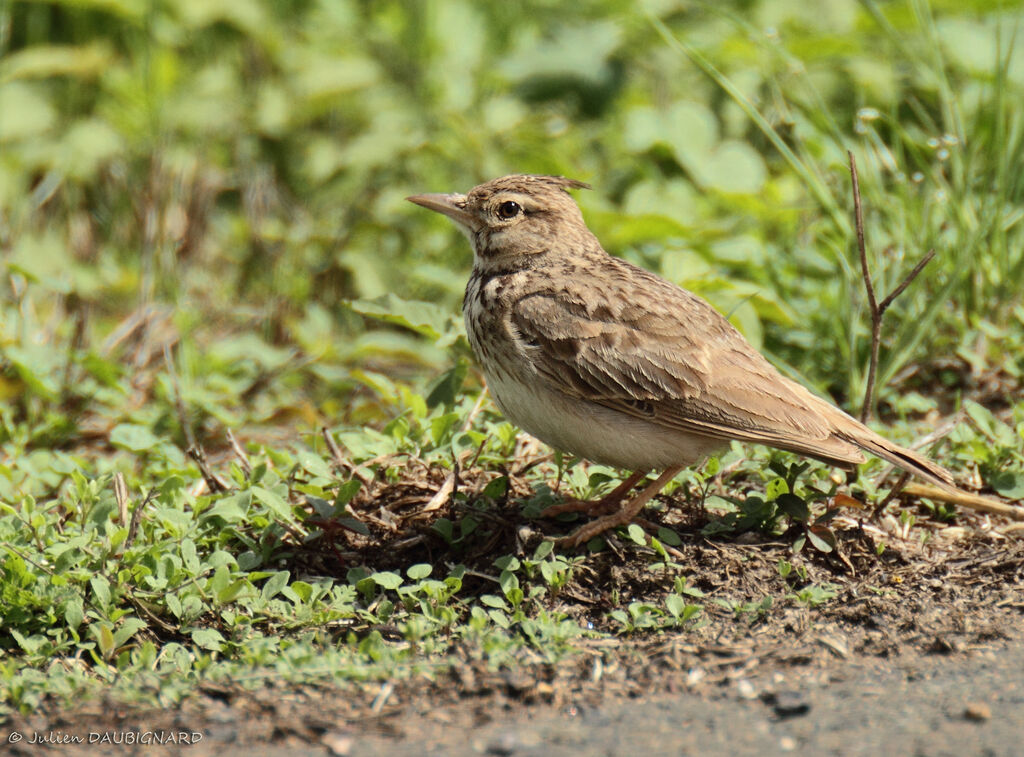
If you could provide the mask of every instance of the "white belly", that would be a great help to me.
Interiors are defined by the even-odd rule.
[[[569,452],[594,462],[631,470],[663,469],[676,465],[693,465],[727,445],[720,439],[663,428],[614,410],[589,403],[573,401],[563,395],[543,388],[536,382],[526,384],[499,373],[488,374],[488,386],[499,407],[509,420],[538,439],[561,451]]]

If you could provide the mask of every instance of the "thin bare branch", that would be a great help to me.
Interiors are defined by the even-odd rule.
[[[141,519],[145,509],[148,505],[156,496],[157,490],[155,487],[148,492],[143,500],[133,511],[131,517],[128,534],[123,545],[123,550],[127,551],[135,539]]]
[[[909,285],[920,273],[929,262],[934,258],[935,254],[934,249],[930,249],[926,255],[919,261],[907,276],[879,305],[879,313],[881,316],[892,303]]]
[[[862,423],[867,421],[871,415],[874,405],[874,393],[880,348],[882,321],[885,312],[892,303],[909,285],[919,274],[936,253],[931,249],[896,288],[879,303],[877,299],[869,268],[867,259],[862,206],[856,162],[852,151],[848,151],[849,164],[851,173],[857,243],[863,278],[868,300],[871,319],[871,346],[864,398],[859,416]],[[895,495],[890,491],[890,496],[885,499],[882,507]],[[898,492],[899,486],[893,491]]]
[[[907,471],[902,471],[896,482],[882,500],[877,504],[872,513],[872,520],[877,520],[885,510],[889,503],[902,491],[909,481],[912,474]]]
[[[196,440],[188,418],[188,414],[181,390],[176,371],[171,355],[169,346],[165,342],[163,349],[165,363],[171,382],[174,395],[174,402],[179,422],[183,432],[188,448],[196,448]]]
[[[867,260],[865,236],[863,220],[863,214],[858,175],[855,158],[852,151],[848,151],[848,155],[851,174],[854,205],[856,235],[863,278],[868,297],[870,309],[873,314],[877,309],[877,302]]]
[[[373,476],[368,476],[361,472],[358,466],[346,460],[332,434],[325,425],[321,429],[321,434],[326,444],[336,466],[340,470],[347,470],[365,486],[369,486],[373,480]]]
[[[211,493],[215,493],[224,492],[229,490],[229,486],[211,471],[207,462],[205,452],[201,446],[190,446],[186,452],[187,456],[195,461],[207,486]]]
[[[113,479],[115,499],[117,503],[119,512],[119,518],[121,525],[127,525],[129,522],[128,508],[129,502],[129,495],[125,478],[123,472],[117,472]]]
[[[226,434],[233,451],[238,459],[241,470],[247,477],[251,475],[252,467],[245,452],[238,442],[231,430],[227,429]]]

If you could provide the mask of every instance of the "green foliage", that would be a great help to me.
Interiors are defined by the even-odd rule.
[[[813,465],[809,462],[785,464],[777,460],[770,460],[767,467],[776,477],[767,480],[764,496],[749,493],[743,498],[728,496],[714,496],[706,505],[722,516],[712,520],[702,530],[708,535],[758,530],[770,534],[780,534],[792,525],[800,532],[793,544],[794,551],[799,552],[808,541],[815,550],[826,553],[836,549],[836,538],[828,523],[839,513],[836,508],[829,506],[822,510],[812,511],[814,503],[827,502],[835,489],[834,482],[827,493],[810,482],[804,483],[801,478]],[[719,470],[717,464],[705,469],[704,475],[709,477]]]
[[[53,313],[91,307],[86,329],[103,336],[136,297],[158,302],[195,301],[229,322],[263,321],[258,337],[344,363],[443,364],[445,354],[410,336],[457,340],[459,325],[451,323],[469,254],[443,221],[403,205],[411,190],[456,190],[511,169],[574,174],[597,180],[597,193],[581,197],[590,220],[613,252],[638,260],[710,298],[749,336],[816,384],[859,397],[868,347],[845,164],[848,147],[858,155],[873,269],[879,291],[889,291],[930,247],[939,256],[889,314],[881,375],[883,384],[920,355],[955,352],[963,325],[1005,328],[1020,304],[1023,179],[1008,169],[1024,156],[1024,128],[1018,108],[1022,51],[998,17],[932,11],[923,0],[884,6],[844,0],[811,17],[791,3],[650,5],[643,11],[619,0],[602,0],[571,16],[542,2],[515,9],[446,0],[423,2],[269,4],[255,0],[241,5],[165,2],[144,13],[133,4],[19,3],[7,6],[0,81],[0,213],[6,220],[6,266],[39,297],[57,292]],[[326,393],[347,387],[322,369],[309,368]],[[355,312],[399,326],[368,330]],[[202,321],[181,316],[177,327],[202,334]],[[1003,353],[991,347],[971,360],[1002,362]]]
[[[722,598],[715,598],[714,603],[732,612],[737,620],[745,618],[752,622],[756,621],[764,616],[772,609],[774,602],[772,596],[766,596],[759,600],[752,600],[745,602]]]

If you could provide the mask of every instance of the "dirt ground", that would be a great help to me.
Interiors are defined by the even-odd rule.
[[[579,641],[580,654],[558,665],[528,662],[514,672],[491,670],[476,649],[459,650],[464,662],[434,679],[351,685],[347,688],[271,686],[255,692],[229,686],[206,687],[198,697],[173,710],[138,710],[99,701],[71,709],[55,707],[0,725],[0,740],[12,755],[36,754],[42,746],[28,742],[46,735],[87,741],[53,747],[51,753],[96,754],[168,753],[193,756],[245,753],[252,755],[563,755],[688,754],[981,755],[1024,755],[1024,540],[1012,524],[973,513],[962,514],[954,525],[929,522],[921,508],[919,525],[902,540],[896,518],[872,527],[845,515],[833,521],[839,549],[829,555],[806,547],[797,559],[790,553],[791,538],[702,536],[696,524],[673,524],[685,538],[672,557],[681,567],[656,573],[640,547],[612,543],[612,549],[588,555],[556,608],[582,622],[608,629],[607,611],[635,600],[661,601],[679,573],[705,593],[703,621],[694,628]],[[517,544],[528,554],[541,535],[534,524],[496,520],[497,545],[482,532],[479,562]],[[444,563],[436,544],[424,539],[405,552],[364,543],[362,557],[379,569],[426,560]],[[141,747],[87,742],[90,733],[124,734],[131,731],[194,734],[187,744]],[[832,584],[837,596],[814,607],[795,598],[806,584]],[[724,605],[758,601],[768,594],[776,599],[764,612],[738,613]],[[321,571],[349,556],[333,547],[311,558]],[[802,566],[807,578],[779,575],[780,558]],[[473,589],[469,573],[463,591]]]

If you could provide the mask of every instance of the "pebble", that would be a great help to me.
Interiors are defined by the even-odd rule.
[[[805,715],[810,711],[811,707],[810,702],[802,691],[788,690],[777,691],[774,697],[773,706],[774,712],[781,718],[785,718]]]
[[[740,696],[741,697],[748,700],[757,698],[757,693],[753,684],[749,679],[744,678],[737,681],[737,689]]]
[[[353,739],[351,735],[347,733],[332,731],[324,734],[321,738],[321,743],[333,757],[347,757],[351,752],[353,745]]]
[[[506,730],[493,737],[484,745],[475,745],[475,750],[497,757],[509,757],[516,754],[532,751],[542,744],[539,734],[529,730],[520,729],[518,730]]]
[[[991,711],[989,705],[979,702],[967,703],[963,714],[966,719],[976,721],[988,721],[991,717]]]

